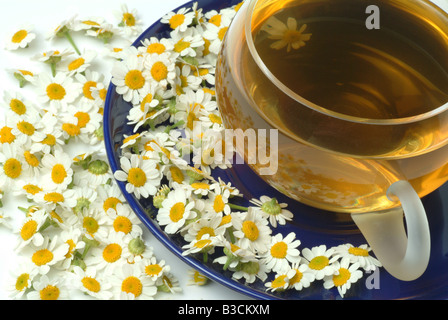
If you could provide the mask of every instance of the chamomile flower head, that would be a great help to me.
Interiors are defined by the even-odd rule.
[[[16,117],[27,116],[34,118],[38,117],[39,113],[34,105],[29,101],[24,98],[21,93],[15,92],[5,91],[4,93],[3,100],[5,104],[8,109],[8,113]]]
[[[68,59],[59,65],[58,71],[67,73],[69,75],[73,75],[84,72],[89,68],[97,55],[96,51],[90,50],[86,50],[79,56],[74,58]]]
[[[199,89],[202,83],[202,79],[194,75],[191,67],[187,64],[182,64],[180,65],[176,65],[176,82],[175,80],[176,88],[176,93],[179,95],[183,94],[190,90],[195,91]]]
[[[182,8],[175,12],[170,12],[163,16],[161,20],[161,23],[169,24],[170,28],[176,31],[181,32],[185,32],[195,17],[195,15],[194,11],[190,11],[190,8]]]
[[[216,26],[216,25],[212,23],[209,23],[206,25],[206,29],[203,34],[204,38],[211,42],[208,48],[209,51],[215,54],[218,54],[220,50],[222,42],[226,33],[228,29],[229,25],[221,24],[220,26]]]
[[[120,22],[119,23],[120,30],[122,30],[125,37],[132,37],[138,35],[141,31],[141,26],[142,22],[138,17],[136,8],[130,10],[126,4],[121,4],[121,10],[115,13],[116,16]]]
[[[167,53],[161,54],[151,54],[146,56],[145,61],[145,73],[148,78],[156,85],[166,88],[170,85],[173,85],[176,74],[175,67],[175,61],[171,55]]]
[[[132,193],[138,198],[142,197],[146,198],[151,195],[155,194],[162,178],[161,172],[157,168],[157,163],[151,160],[146,160],[133,153],[130,158],[124,157],[120,158],[121,170],[115,171],[114,176],[117,180],[126,182],[126,188],[127,192]]]
[[[272,237],[271,238],[271,244],[268,251],[262,256],[262,261],[267,265],[268,269],[278,273],[284,273],[290,269],[290,264],[299,263],[301,260],[300,251],[296,248],[301,244],[300,240],[297,240],[295,233],[290,233],[285,237],[280,233],[279,233]]]
[[[105,22],[98,27],[87,30],[85,34],[87,36],[93,37],[103,41],[105,43],[107,43],[120,31],[111,24],[106,22]]]
[[[19,299],[25,295],[28,290],[32,288],[32,284],[35,278],[38,274],[38,270],[33,263],[28,260],[20,259],[18,264],[16,268],[10,270],[9,278],[8,276],[5,290],[6,289],[12,299]]]
[[[212,238],[209,234],[205,234],[199,239],[195,239],[188,243],[181,248],[184,250],[181,254],[185,256],[187,255],[197,253],[210,254],[214,253],[214,250],[216,246],[220,244],[219,239],[216,237],[212,236]]]
[[[88,101],[96,102],[92,92],[96,89],[99,90],[104,87],[104,75],[100,73],[95,71],[91,71],[91,69],[86,69],[83,73],[79,73],[75,75],[76,80],[82,85],[82,98]],[[103,105],[101,104],[97,103],[99,105]]]
[[[50,50],[37,54],[33,57],[34,60],[50,64],[55,63],[56,65],[60,62],[62,62],[69,58],[70,56],[74,54],[74,51],[73,51],[69,49],[65,49],[61,51],[57,50]]]
[[[67,19],[63,20],[58,24],[52,30],[48,31],[46,38],[47,40],[51,40],[55,38],[56,37],[62,37],[64,33],[68,31],[73,29],[75,20],[77,15],[73,15]]]
[[[74,181],[76,185],[81,186],[87,187],[88,186],[96,188],[107,183],[109,179],[113,177],[111,173],[109,165],[106,159],[102,157],[93,158],[86,166],[86,168],[79,171],[74,176]]]
[[[204,45],[204,41],[200,33],[193,28],[189,28],[184,32],[177,32],[173,31],[171,34],[171,38],[174,44],[173,47],[174,52],[178,54],[179,57],[183,57],[187,56],[191,57],[195,57],[197,54],[196,50],[197,50]]]
[[[170,272],[170,266],[166,264],[167,263],[163,260],[158,261],[156,257],[152,256],[154,257],[144,259],[139,262],[139,265],[143,273],[153,281],[157,281],[160,278],[165,274],[169,272]]]
[[[22,146],[24,145],[28,145],[34,141],[41,141],[46,135],[40,130],[43,126],[40,120],[42,119],[36,113],[34,116],[28,115],[16,116],[12,117],[14,122],[11,133],[16,137],[15,142]]]
[[[157,288],[154,281],[149,277],[146,276],[145,273],[141,272],[140,268],[127,264],[125,264],[118,268],[114,274],[111,278],[113,285],[113,290],[115,298],[118,299],[144,300],[153,299],[157,292]]]
[[[52,212],[55,208],[60,207],[66,210],[72,210],[76,205],[75,191],[71,189],[59,190],[49,190],[45,189],[34,195],[33,199],[38,205],[42,206],[48,210]]]
[[[107,300],[111,299],[113,295],[111,291],[112,286],[110,282],[105,278],[101,276],[100,272],[97,272],[96,268],[88,265],[84,271],[80,266],[75,266],[72,273],[69,276],[71,280],[70,282],[75,288],[88,295],[95,298],[103,300]]]
[[[45,73],[40,74],[37,82],[38,90],[38,100],[40,103],[49,104],[50,109],[48,110],[56,114],[66,108],[68,104],[73,102],[78,97],[81,92],[81,85],[74,81],[72,77],[68,77],[65,73],[57,73],[54,78]]]
[[[293,216],[292,212],[286,209],[287,205],[286,203],[279,203],[276,198],[272,198],[264,195],[257,199],[252,199],[251,202],[256,205],[255,210],[268,218],[270,223],[274,228],[277,227],[277,223],[283,226],[286,222],[291,220]]]
[[[348,259],[350,263],[354,263],[358,262],[360,267],[367,271],[372,271],[382,266],[381,262],[374,257],[370,255],[371,249],[366,243],[357,247],[350,244],[343,244],[336,247],[333,255],[338,256],[342,259]]]
[[[174,234],[184,226],[187,220],[192,219],[196,217],[196,213],[193,209],[195,204],[194,200],[190,199],[190,196],[187,191],[181,188],[178,188],[173,190],[167,195],[166,199],[162,202],[162,206],[159,210],[157,217],[157,220],[160,225],[165,227],[164,231],[170,234]]]
[[[99,128],[102,122],[102,115],[98,112],[99,106],[91,102],[83,100],[75,105],[68,105],[65,115],[61,117],[63,122],[69,122],[68,118],[74,118],[77,120],[76,123],[80,130],[80,135],[85,135],[85,140],[88,140],[89,136],[96,130]]]
[[[355,283],[361,278],[363,274],[361,270],[359,270],[359,263],[355,263],[351,264],[347,258],[341,262],[337,261],[334,263],[335,271],[333,274],[329,275],[324,278],[324,288],[329,289],[336,287],[342,298],[351,287],[351,285]]]
[[[250,249],[262,254],[268,251],[271,244],[271,236],[272,230],[269,228],[267,220],[259,215],[253,210],[250,207],[241,221],[237,220],[232,223],[235,229],[234,234],[240,241],[240,245],[246,248],[250,248]]]
[[[337,261],[337,257],[333,256],[334,252],[334,248],[327,249],[325,245],[321,245],[311,248],[311,249],[305,247],[302,251],[302,255],[306,260],[308,264],[309,269],[315,276],[316,280],[322,280],[325,276],[333,275],[336,270],[335,262]]]
[[[124,100],[132,103],[133,104],[137,104],[141,101],[148,90],[149,84],[149,80],[146,73],[144,71],[144,58],[136,55],[129,55],[125,61],[116,62],[112,70],[112,82],[116,87],[116,92],[123,96]]]
[[[174,45],[173,40],[170,38],[165,38],[159,39],[156,37],[150,37],[149,39],[147,38],[143,40],[142,40],[141,44],[142,45],[137,48],[142,55],[161,54],[167,53],[171,55],[175,55],[174,58],[178,55],[173,53]]]
[[[98,198],[95,203],[99,210],[105,213],[110,209],[116,210],[117,205],[125,203],[125,199],[122,193],[117,184],[104,184],[97,187]]]
[[[203,286],[207,284],[209,279],[198,271],[194,269],[190,269],[188,273],[189,277],[188,285],[201,286]]]
[[[0,162],[1,166],[0,171],[0,186],[5,186],[14,185],[24,174],[24,170],[27,165],[23,156],[23,152],[21,152],[21,148],[14,144],[9,144],[5,143],[1,145]]]
[[[38,280],[33,282],[33,287],[34,291],[29,292],[27,295],[27,299],[32,300],[67,300],[69,297],[69,291],[67,287],[65,282],[65,278],[60,276],[54,276],[50,277],[46,275],[42,275]]]
[[[91,30],[95,30],[99,28],[105,21],[103,17],[87,17],[89,18],[82,19],[78,19],[74,20],[72,27],[73,32],[74,31]]]
[[[39,130],[43,133],[43,138],[40,140],[35,140],[30,147],[30,152],[34,154],[39,153],[47,154],[53,152],[57,149],[61,149],[65,144],[63,137],[63,133],[59,123],[59,118],[51,113],[47,112],[42,117],[40,121],[46,125]]]
[[[41,246],[44,241],[44,237],[40,231],[41,227],[43,226],[47,219],[47,215],[45,210],[41,209],[33,213],[33,215],[28,217],[23,220],[19,226],[15,231],[18,236],[18,240],[16,248],[17,252],[21,250],[29,244],[33,244],[35,246]]]
[[[232,20],[236,13],[234,10],[228,8],[224,8],[219,11],[215,10],[210,10],[203,15],[207,18],[207,22],[213,24],[218,27],[225,26],[229,26]]]
[[[25,69],[18,68],[14,69],[8,69],[9,73],[13,75],[15,79],[19,82],[19,87],[22,88],[28,83],[34,83],[35,79],[35,75],[32,71]]]
[[[111,220],[112,224],[112,229],[116,232],[121,232],[125,234],[131,234],[133,237],[142,235],[143,231],[141,227],[141,222],[139,218],[135,214],[128,205],[121,204],[117,204],[115,209],[108,209],[107,214]]]
[[[251,284],[249,283],[253,283],[258,279],[264,282],[267,279],[269,271],[265,265],[258,260],[254,260],[256,261],[251,261],[240,264],[237,269],[233,272],[232,277],[237,280],[244,279],[246,283]]]
[[[56,150],[54,154],[46,154],[42,157],[43,173],[42,171],[43,179],[43,183],[46,190],[62,190],[66,188],[72,181],[73,176],[72,161],[71,157],[66,153],[60,150]]]
[[[265,287],[266,286],[268,291],[273,291],[271,292],[278,291],[283,291],[287,289],[289,287],[290,273],[286,273],[284,272],[282,273],[277,273],[272,281],[265,283]]]
[[[111,221],[109,217],[103,212],[98,209],[94,208],[95,209],[84,210],[78,214],[79,222],[84,233],[87,238],[92,239],[99,239],[107,237],[110,227]]]
[[[203,214],[199,219],[191,223],[187,226],[186,230],[188,230],[186,234],[184,235],[184,239],[188,242],[196,240],[200,240],[206,233],[211,237],[223,236],[226,230],[226,226],[222,224],[222,215],[216,214]]]
[[[97,193],[95,189],[94,188],[86,187],[75,186],[73,189],[75,192],[74,196],[73,196],[76,200],[76,204],[72,209],[74,214],[79,214],[79,213],[92,208],[95,201],[97,197]]]
[[[30,26],[23,26],[13,31],[6,41],[5,49],[10,50],[16,50],[20,48],[25,48],[36,38],[36,34],[32,32],[33,28]]]
[[[28,247],[25,249],[31,252],[29,254],[31,262],[38,268],[39,273],[43,275],[48,273],[52,267],[57,267],[57,264],[64,260],[66,255],[69,250],[69,244],[62,242],[56,235],[51,238],[49,236],[45,236],[42,245],[35,247]]]
[[[71,227],[61,231],[60,236],[60,242],[68,244],[68,250],[66,254],[64,259],[60,262],[60,267],[65,270],[68,270],[72,264],[72,262],[75,258],[76,252],[80,252],[84,249],[86,244],[82,239],[83,233],[82,235],[82,230],[78,228]]]
[[[290,275],[289,284],[289,288],[294,289],[298,291],[300,291],[304,288],[308,288],[312,282],[313,283],[315,281],[315,277],[314,273],[310,272],[308,265],[305,263],[300,263],[302,262],[298,263],[293,263],[291,267],[293,274]],[[292,271],[287,271],[290,272]]]

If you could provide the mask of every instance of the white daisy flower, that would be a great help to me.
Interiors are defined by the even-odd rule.
[[[150,85],[148,91],[145,96],[143,96],[140,103],[134,105],[129,111],[127,118],[129,124],[134,126],[134,132],[135,132],[150,119],[152,119],[162,112],[163,112],[168,108],[164,108],[160,110],[157,109],[160,103],[156,96],[159,92],[155,91],[160,89],[154,85]]]
[[[88,295],[97,299],[103,300],[107,300],[111,299],[113,295],[111,291],[112,286],[110,282],[106,280],[106,278],[102,277],[100,272],[97,272],[97,268],[90,266],[86,267],[85,272],[81,267],[75,266],[69,276],[71,281],[70,282],[75,288]]]
[[[113,177],[111,173],[110,168],[106,159],[102,159],[101,157],[98,157],[89,162],[86,168],[81,171],[76,172],[74,176],[74,181],[77,186],[82,186],[86,187],[89,186],[95,188],[99,186],[107,183],[109,179]]]
[[[36,34],[32,32],[33,30],[34,29],[30,26],[24,26],[22,27],[21,27],[17,30],[13,31],[6,41],[5,49],[10,50],[16,50],[20,48],[25,48],[36,38]]]
[[[137,155],[132,154],[130,158],[125,157],[121,157],[120,161],[121,169],[123,170],[117,170],[114,174],[114,176],[117,180],[126,182],[126,188],[127,192],[132,193],[139,199],[141,196],[145,198],[156,193],[162,177],[161,173],[157,168],[157,163],[151,160],[145,160]]]
[[[266,264],[268,268],[274,272],[280,273],[284,273],[290,269],[290,264],[300,262],[301,260],[300,252],[297,248],[301,243],[296,237],[295,233],[291,232],[285,237],[280,233],[276,234],[275,236],[271,237],[271,244],[268,251],[262,256],[262,261]]]
[[[170,266],[166,264],[167,263],[163,260],[158,261],[156,257],[153,256],[153,257],[141,260],[139,263],[139,266],[144,274],[148,277],[153,281],[157,281],[159,279],[165,274],[169,272],[170,272]]]
[[[72,160],[68,154],[60,150],[56,150],[54,154],[45,154],[42,158],[42,163],[43,167],[42,174],[42,183],[46,190],[56,190],[54,189],[62,190],[66,188],[72,181],[73,175],[73,169],[71,168]]]
[[[138,51],[142,54],[150,54],[148,55],[155,54],[162,54],[167,53],[170,55],[174,55],[173,59],[174,57],[175,59],[178,55],[173,52],[174,46],[173,40],[170,38],[163,38],[159,40],[157,37],[150,37],[149,39],[145,39],[141,41],[141,46],[138,47]]]
[[[76,252],[81,252],[85,248],[86,244],[82,239],[83,234],[81,229],[72,227],[67,229],[63,229],[60,233],[60,242],[68,244],[69,247],[64,259],[60,263],[60,267],[64,270],[68,270],[72,263],[75,257]]]
[[[194,75],[191,68],[188,64],[181,64],[180,66],[176,65],[176,79],[175,77],[176,90],[177,96],[183,94],[190,90],[197,91],[201,87],[202,79]]]
[[[298,291],[300,291],[304,288],[308,288],[309,287],[311,283],[315,281],[315,277],[314,273],[310,272],[307,264],[297,263],[293,263],[291,269],[293,271],[293,275],[289,277],[289,288],[292,288]]]
[[[284,23],[274,16],[271,16],[265,23],[261,29],[265,31],[269,34],[268,38],[276,41],[271,44],[271,48],[278,50],[282,49],[286,47],[288,53],[292,48],[296,50],[306,45],[306,41],[310,40],[311,36],[311,33],[303,33],[307,27],[306,23],[302,25],[298,31],[297,29],[298,25],[296,19],[292,17],[288,17],[286,24]]]
[[[47,33],[46,39],[48,40],[52,40],[53,38],[61,36],[61,32],[62,34],[68,30],[72,30],[73,28],[76,17],[76,14],[69,18],[64,20],[60,22],[57,26]]]
[[[226,215],[230,214],[231,210],[229,203],[230,191],[227,189],[215,188],[209,193],[209,197],[206,201],[206,211],[215,214],[221,213]]]
[[[170,12],[163,16],[161,20],[160,19],[161,23],[169,24],[171,29],[176,30],[180,32],[185,32],[195,17],[195,13],[188,8],[182,8],[175,12]]]
[[[34,195],[33,200],[39,205],[44,206],[48,210],[53,211],[58,205],[67,210],[72,210],[76,205],[75,190],[70,189],[59,191],[45,190],[44,190]]]
[[[32,288],[32,284],[38,274],[38,270],[35,265],[28,260],[21,258],[18,262],[15,268],[11,268],[9,276],[6,281],[5,290],[9,292],[9,297],[13,299],[19,299],[24,296],[27,291]]]
[[[222,226],[222,215],[218,214],[205,214],[195,221],[191,223],[185,228],[181,231],[187,230],[187,232],[184,236],[184,239],[189,242],[196,240],[200,240],[206,233],[211,237],[216,237],[223,236],[226,230],[226,226]]]
[[[333,275],[336,270],[335,263],[338,257],[333,256],[334,252],[334,248],[327,249],[325,245],[322,245],[311,248],[311,249],[305,247],[302,251],[302,255],[306,260],[308,264],[309,269],[315,276],[316,280],[322,280],[325,276]]]
[[[75,106],[71,105],[68,106],[65,115],[61,117],[63,122],[69,122],[67,119],[71,117],[77,119],[77,126],[79,127],[81,136],[83,135],[87,136],[82,140],[87,140],[95,131],[99,129],[102,123],[103,118],[99,111],[99,106],[89,101],[83,100]]]
[[[97,207],[105,213],[107,213],[109,209],[116,209],[117,205],[125,203],[125,199],[121,191],[116,183],[106,184],[101,185],[96,188],[98,194],[98,198],[95,204]]]
[[[213,100],[211,95],[201,89],[195,92],[191,90],[187,90],[187,92],[179,97],[176,106],[177,111],[174,117],[174,121],[179,121],[183,120],[187,129],[193,132],[194,126],[196,121],[198,121],[202,110],[207,111],[217,110],[217,103]]]
[[[97,209],[92,209],[88,210],[84,210],[78,214],[79,222],[80,220],[81,227],[85,235],[90,239],[94,239],[107,237],[110,227],[110,218],[103,212]]]
[[[90,67],[97,54],[95,50],[85,50],[82,54],[74,59],[68,60],[58,66],[57,71],[66,72],[69,76],[84,72]]]
[[[210,234],[205,234],[199,239],[195,239],[188,243],[182,247],[183,250],[182,255],[184,256],[196,253],[211,254],[215,253],[214,252],[214,248],[220,243],[218,238],[213,236],[210,236]],[[205,260],[208,258],[204,258],[204,262],[208,262]]]
[[[32,118],[35,118],[39,116],[39,112],[37,110],[31,102],[26,100],[19,92],[15,92],[5,91],[4,93],[3,100],[6,106],[8,106],[8,110],[7,112],[17,117],[25,116],[26,115]]]
[[[134,267],[128,264],[125,264],[118,268],[114,274],[110,279],[113,286],[113,290],[115,298],[118,299],[144,300],[153,299],[157,292],[157,288],[154,281],[149,277],[145,276],[145,275],[138,267]]]
[[[0,158],[1,169],[0,170],[0,187],[3,187],[15,184],[23,174],[25,167],[26,169],[27,164],[24,159],[20,148],[15,144],[2,143],[1,147]]]
[[[44,275],[49,272],[51,267],[56,267],[56,265],[65,259],[65,255],[67,254],[70,246],[66,243],[61,242],[57,234],[50,239],[49,235],[44,237],[44,241],[41,246],[35,247],[28,247],[24,249],[30,251],[31,262],[37,267],[40,274]]]
[[[284,203],[279,203],[276,198],[271,198],[267,196],[263,195],[258,199],[251,199],[250,202],[256,205],[255,210],[268,218],[271,225],[275,228],[277,227],[277,222],[281,225],[285,225],[286,221],[292,220],[293,215],[290,211],[286,209],[288,204]]]
[[[366,244],[356,247],[351,244],[343,244],[334,248],[334,255],[342,259],[348,259],[350,263],[358,262],[361,268],[367,271],[372,271],[382,266],[382,263],[368,253],[371,252],[371,248]]]
[[[76,200],[76,205],[72,208],[73,212],[73,213],[78,214],[84,211],[85,210],[89,210],[95,201],[97,197],[97,193],[95,189],[88,187],[75,186],[73,189],[75,192],[74,196],[73,196]]]
[[[86,69],[83,73],[77,73],[75,76],[76,80],[82,85],[82,98],[88,101],[97,102],[93,95],[93,91],[97,88],[97,93],[101,86],[103,88],[105,87],[103,82],[104,80],[104,75],[90,69]],[[97,105],[102,106],[102,103]]]
[[[187,284],[187,285],[202,286],[206,285],[208,283],[209,279],[198,271],[194,269],[190,269],[188,272],[189,280]]]
[[[251,284],[249,283],[253,283],[258,279],[264,282],[267,279],[269,271],[265,265],[258,260],[254,261],[251,261],[240,264],[236,271],[233,272],[232,277],[237,280],[244,279],[246,283]]]
[[[19,83],[19,87],[22,88],[28,83],[34,83],[35,79],[34,73],[28,70],[22,69],[7,69],[10,73],[11,74],[17,79]]]
[[[32,300],[68,300],[69,297],[68,290],[65,283],[65,277],[61,276],[53,276],[50,278],[46,275],[42,275],[38,280],[33,282],[33,287],[34,291],[29,292],[27,295],[27,299]]]
[[[340,262],[336,261],[334,264],[336,269],[334,274],[326,276],[324,279],[324,289],[330,289],[336,287],[342,298],[351,287],[351,285],[355,283],[361,278],[363,274],[361,270],[359,270],[359,263],[350,264],[349,260],[346,259]]]
[[[132,234],[133,237],[142,235],[143,231],[140,225],[142,224],[141,221],[135,213],[131,209],[127,204],[117,204],[115,209],[108,209],[107,214],[111,220],[112,224],[112,229],[116,232],[122,232],[125,234]]]
[[[162,54],[151,54],[146,56],[144,64],[145,68],[145,75],[153,82],[157,85],[165,88],[169,85],[173,85],[175,78],[176,74],[175,67],[175,60],[167,52]]]
[[[16,116],[13,117],[14,125],[11,132],[16,138],[15,142],[22,146],[24,145],[28,145],[32,142],[36,141],[40,141],[45,138],[45,134],[41,132],[41,128],[45,125],[41,122],[41,117],[36,114],[33,116],[30,115]]]
[[[157,216],[157,220],[160,225],[165,227],[164,231],[170,234],[175,233],[182,228],[187,220],[192,219],[196,217],[196,213],[192,209],[194,208],[195,202],[191,200],[189,195],[183,188],[178,188],[173,190],[167,195],[166,199],[162,202],[162,206],[159,210]]]
[[[41,210],[36,211],[30,216],[24,219],[19,226],[14,232],[18,235],[18,241],[15,250],[19,251],[31,244],[38,247],[42,245],[44,241],[44,237],[40,232],[40,228],[43,226],[47,219],[47,215],[44,209],[39,209]]]
[[[98,29],[105,21],[104,18],[100,17],[87,17],[89,18],[81,19],[76,19],[73,23],[71,27],[73,31],[92,30]]]
[[[267,220],[259,215],[253,210],[249,206],[248,212],[246,212],[243,221],[236,220],[232,222],[235,229],[234,234],[241,241],[240,246],[254,250],[260,254],[264,253],[268,250],[271,243],[271,236],[272,230],[269,228]]]
[[[222,23],[219,27],[212,23],[207,23],[206,25],[206,29],[203,34],[204,38],[210,41],[210,44],[208,48],[210,52],[215,53],[213,54],[218,54],[221,48],[221,45],[225,35],[228,29],[229,25],[222,25]]]
[[[235,10],[233,10],[229,8],[224,8],[219,11],[219,12],[215,10],[211,10],[205,13],[204,15],[207,20],[207,22],[213,24],[218,27],[223,26],[228,26],[232,20],[236,13]]]
[[[282,291],[286,290],[289,286],[289,281],[291,276],[291,272],[287,273],[277,273],[272,281],[268,282],[265,283],[265,287],[266,287],[268,291],[273,291],[271,292],[278,291]]]
[[[112,70],[112,82],[116,87],[116,92],[122,95],[124,100],[132,103],[133,104],[139,104],[145,94],[147,93],[149,86],[149,80],[144,67],[144,58],[134,55],[130,55],[126,57],[126,59],[115,63]]]
[[[47,154],[61,148],[66,144],[63,139],[63,133],[60,127],[59,120],[53,113],[47,112],[41,117],[40,121],[46,125],[39,130],[44,134],[44,139],[33,141],[29,151],[34,154],[42,152],[42,153]]]
[[[179,281],[172,273],[168,272],[165,272],[156,282],[157,287],[159,291],[174,294],[182,292],[182,287],[181,289]]]
[[[120,31],[119,30],[109,23],[104,23],[98,28],[92,28],[86,31],[85,35],[88,36],[96,38],[103,41],[104,43],[108,43],[114,36],[116,34]]]
[[[186,56],[191,57],[195,57],[197,54],[196,50],[197,50],[204,45],[204,41],[200,33],[196,32],[195,33],[196,29],[192,28],[188,28],[185,32],[177,32],[173,31],[171,34],[171,38],[174,44],[173,50],[181,57],[185,57]]]
[[[56,114],[65,109],[69,103],[71,103],[78,97],[81,92],[81,85],[78,83],[73,81],[73,78],[69,77],[63,73],[57,73],[54,79],[45,73],[41,73],[37,82],[38,90],[38,99],[40,103],[49,103],[51,109],[48,110]]]
[[[141,27],[142,21],[138,19],[137,10],[135,9],[129,10],[126,4],[122,4],[119,12],[114,13],[120,21],[119,25],[122,29],[125,37],[131,37],[139,35],[141,31]]]

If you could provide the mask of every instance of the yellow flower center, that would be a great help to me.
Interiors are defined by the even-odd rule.
[[[57,184],[59,184],[63,183],[63,182],[67,176],[67,173],[63,165],[61,164],[57,164],[53,166],[51,174],[52,181]]]
[[[17,126],[18,130],[24,134],[29,136],[33,135],[35,131],[35,127],[30,123],[25,121],[19,121],[17,124]]]
[[[223,216],[223,217],[221,221],[220,226],[225,225],[231,222],[232,218],[231,219],[231,215],[227,215]]]
[[[92,95],[91,89],[96,87],[97,85],[98,84],[94,81],[86,81],[83,86],[83,95],[88,99],[92,100],[94,99]]]
[[[143,73],[139,70],[131,70],[126,74],[125,78],[125,82],[126,86],[133,90],[137,90],[142,88],[143,87],[145,83],[145,79],[142,74]]]
[[[357,247],[350,247],[348,250],[349,253],[356,256],[368,257],[369,255],[368,251],[365,249],[364,249]]]
[[[350,271],[344,268],[340,268],[339,270],[339,274],[333,276],[333,280],[334,284],[336,287],[344,285],[349,280],[351,275]]]
[[[32,195],[34,195],[43,190],[42,188],[41,188],[36,185],[32,184],[26,184],[28,185],[24,185],[23,188],[26,192]]]
[[[14,179],[18,178],[21,174],[22,170],[22,166],[19,160],[18,160],[14,158],[7,159],[3,166],[4,171],[6,175],[7,176],[12,179]]]
[[[28,273],[24,273],[19,276],[18,277],[15,284],[15,288],[17,291],[21,291],[25,290],[28,286],[28,284],[30,277]]]
[[[51,100],[61,100],[65,97],[66,93],[66,91],[62,85],[56,83],[52,83],[48,85],[46,89],[47,95]]]
[[[296,284],[294,283],[299,283],[303,277],[303,273],[302,273],[298,270],[296,268],[296,272],[294,276],[289,280],[289,284],[292,285]]]
[[[40,298],[43,300],[56,300],[59,298],[60,292],[59,288],[56,288],[58,287],[51,285],[49,285],[40,291]]]
[[[29,151],[28,150],[24,152],[24,156],[26,161],[29,165],[33,167],[37,167],[39,165],[39,161],[37,157]]]
[[[224,210],[225,206],[225,202],[223,200],[222,195],[216,195],[215,199],[214,200],[213,207],[216,213],[221,212]]]
[[[74,116],[78,119],[78,124],[76,125],[80,128],[84,128],[88,124],[90,120],[90,116],[88,113],[79,111],[80,112],[76,112]]]
[[[91,217],[84,217],[83,220],[83,228],[85,228],[87,232],[91,235],[95,234],[98,231],[99,227],[97,220]]]
[[[202,239],[204,240],[200,240],[195,243],[194,246],[201,249],[206,248],[206,247],[211,245],[212,243],[213,242],[209,239]]]
[[[209,227],[202,227],[198,232],[196,236],[196,240],[200,240],[203,236],[203,235],[207,234],[211,237],[215,236],[215,233],[213,228]]]
[[[155,53],[160,54],[164,52],[165,52],[166,48],[162,43],[156,43],[158,42],[148,45],[146,52],[152,54],[150,53]]]
[[[50,250],[46,249],[40,249],[42,250],[37,250],[32,256],[32,261],[35,265],[40,266],[45,265],[53,260],[53,254]]]
[[[209,20],[209,22],[217,26],[218,28],[221,25],[222,17],[220,14],[219,14],[212,16]]]
[[[12,111],[19,115],[22,115],[26,113],[27,109],[24,103],[18,99],[12,99],[10,102],[10,107]]]
[[[84,287],[88,290],[96,293],[100,291],[101,287],[100,283],[95,279],[91,277],[84,277],[81,281]]]
[[[43,139],[41,143],[46,145],[53,146],[56,144],[56,138],[51,134],[47,134],[45,138]]]
[[[136,298],[140,296],[142,294],[143,286],[141,282],[137,277],[131,276],[123,280],[121,288],[122,291],[128,293],[132,293]]]
[[[209,184],[202,182],[196,182],[190,185],[196,190],[200,189],[204,189],[209,190],[210,186]]]
[[[170,171],[172,179],[176,182],[180,184],[181,184],[184,179],[184,175],[181,170],[177,167],[176,166],[172,166],[171,168],[170,166]]]
[[[63,202],[64,201],[64,197],[61,193],[55,192],[51,192],[44,195],[44,200],[48,202],[57,203]]]
[[[259,230],[255,223],[252,221],[244,221],[242,225],[242,230],[246,238],[247,238],[252,241],[254,241],[258,239],[259,235]]]
[[[115,243],[113,243],[108,245],[107,245],[103,251],[103,258],[106,262],[111,263],[113,263],[119,260],[121,256],[122,252],[122,247],[119,245]]]
[[[281,288],[282,288],[288,283],[286,282],[287,276],[285,275],[281,275],[277,277],[271,282],[271,287],[276,289]]]
[[[63,123],[62,126],[62,128],[69,136],[74,137],[79,135],[80,133],[80,127],[76,125],[69,123]]]
[[[184,50],[190,47],[190,42],[184,41],[181,38],[174,46],[174,51],[178,53],[180,53]]]
[[[174,204],[170,210],[170,217],[171,221],[176,222],[177,222],[182,219],[183,216],[185,212],[185,207],[184,203],[180,202],[179,202],[175,204]]]
[[[144,186],[147,180],[147,178],[145,172],[140,168],[131,168],[129,171],[127,181],[136,187],[140,187]]]
[[[19,43],[25,39],[28,34],[28,32],[27,31],[22,29],[22,30],[17,31],[12,37],[11,41],[14,43]]]
[[[125,13],[124,12],[122,21],[127,25],[125,26],[135,26],[136,20],[133,14],[129,13]]]
[[[167,78],[168,73],[168,69],[166,65],[163,62],[159,61],[153,64],[150,71],[153,78],[158,82],[159,82]]]
[[[75,242],[71,239],[69,239],[65,242],[69,245],[69,248],[67,254],[64,256],[67,258],[71,258],[72,256],[72,254],[76,246]]]
[[[37,222],[33,220],[29,220],[23,225],[20,231],[20,235],[23,240],[26,241],[28,240],[36,233],[38,224],[37,223]]]
[[[170,27],[173,29],[175,29],[184,23],[185,19],[185,16],[181,14],[176,14],[172,16],[169,21]]]
[[[119,216],[114,220],[113,225],[114,229],[116,232],[120,232],[120,231],[126,234],[130,233],[132,229],[132,224],[130,220],[127,217],[123,216]]]
[[[329,265],[329,260],[327,257],[323,256],[317,256],[311,260],[309,264],[309,268],[316,270],[321,270],[327,266]]]
[[[154,276],[158,275],[162,271],[162,267],[158,264],[150,264],[152,265],[147,265],[145,268],[145,273],[149,276]]]
[[[73,71],[79,69],[85,63],[85,59],[81,57],[79,58],[78,58],[69,63],[68,68],[69,71]]]
[[[274,244],[271,248],[270,252],[272,256],[273,257],[279,259],[284,259],[286,256],[288,247],[286,243],[282,241],[283,242],[278,242]]]
[[[222,118],[217,115],[211,113],[210,115],[209,113],[209,118],[212,123],[218,124],[222,124]]]
[[[5,126],[0,129],[0,142],[3,143],[11,143],[15,140],[15,136],[12,133],[12,128]]]
[[[90,26],[100,26],[97,22],[90,20],[85,20],[83,21],[82,22],[82,23]]]
[[[108,197],[103,203],[103,208],[106,213],[109,209],[113,209],[116,210],[116,208],[117,204],[121,204],[123,202],[118,199],[119,198],[113,197]]]
[[[225,27],[221,28],[218,32],[218,37],[222,42],[223,40],[225,35],[228,29],[228,27]]]

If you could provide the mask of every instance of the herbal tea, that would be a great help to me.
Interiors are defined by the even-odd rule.
[[[446,111],[448,96],[448,15],[426,1],[402,0],[318,0],[282,1],[260,0],[254,10],[250,32],[245,34],[242,20],[234,19],[231,28],[240,28],[239,32],[229,32],[224,42],[217,67],[217,96],[224,123],[228,128],[278,128],[281,133],[278,146],[278,173],[262,178],[284,193],[298,200],[327,210],[349,212],[364,212],[387,209],[400,204],[386,198],[387,189],[396,180],[408,180],[421,197],[437,188],[448,179],[448,115]],[[367,5],[376,5],[380,13],[379,30],[366,28]],[[248,150],[238,150],[246,159]],[[255,171],[260,172],[260,165],[252,165]]]

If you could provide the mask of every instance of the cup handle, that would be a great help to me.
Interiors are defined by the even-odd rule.
[[[400,280],[407,281],[411,281],[416,279],[422,275],[426,269],[429,261],[430,251],[430,232],[425,210],[421,201],[416,192],[408,181],[401,180],[392,184],[387,191],[387,196],[391,201],[394,195],[400,200],[402,207],[385,212],[379,212],[356,214],[352,214],[352,218],[369,244],[376,256],[383,266],[391,275]],[[406,220],[407,234],[405,228],[403,218],[403,211]]]

